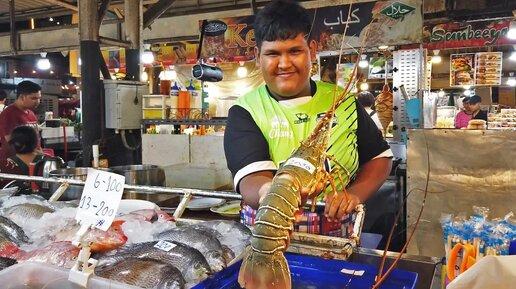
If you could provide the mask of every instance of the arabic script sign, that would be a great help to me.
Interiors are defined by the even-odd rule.
[[[404,0],[402,1],[382,1],[359,3],[351,6],[347,5],[325,7],[309,10],[311,16],[314,20],[311,36],[317,43],[319,51],[335,51],[339,50],[342,42],[343,33],[347,24],[346,37],[345,42],[350,46],[359,48],[367,33],[365,45],[369,46],[392,45],[399,45],[415,43],[420,43],[421,39],[421,29],[423,21],[422,12],[422,0]]]
[[[415,10],[415,8],[405,4],[398,2],[396,2],[382,10],[380,13],[386,16],[390,17],[394,19],[398,19],[403,17],[407,14]]]
[[[313,26],[309,38],[316,41],[318,51],[339,51],[344,31],[346,31],[345,42],[351,47],[360,47],[364,36],[368,34],[365,45],[368,46],[412,44],[421,42],[421,32],[423,20],[422,13],[422,0],[401,0],[395,1],[390,0],[386,1],[375,1],[359,3],[351,5],[342,5],[308,9],[308,13],[313,21]],[[218,19],[208,21],[217,24],[217,33],[205,34],[203,48],[203,57],[216,57],[223,61],[240,61],[254,58],[254,46],[256,45],[253,28],[254,16],[247,16]],[[198,27],[201,27],[201,20]]]
[[[462,48],[463,47],[480,47],[498,45],[507,45],[516,44],[516,40],[512,40],[506,37],[509,29],[510,21],[481,21],[479,22],[465,22],[461,23],[457,22],[439,24],[427,25],[423,27],[423,41],[428,49]]]

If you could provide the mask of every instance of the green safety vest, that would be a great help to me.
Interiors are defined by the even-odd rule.
[[[315,94],[308,102],[294,106],[285,106],[269,95],[265,84],[238,99],[235,103],[248,111],[263,134],[269,146],[269,152],[272,160],[278,168],[282,162],[288,159],[291,154],[312,131],[323,114],[332,107],[335,85],[322,82],[316,82],[317,90]],[[334,156],[348,171],[352,177],[357,172],[359,164],[356,133],[358,126],[355,98],[350,96],[337,108],[334,120],[334,126],[331,133],[329,148],[327,153]],[[342,191],[342,184],[336,179],[338,189]],[[346,175],[343,170],[339,169],[343,175],[344,180],[346,183]],[[331,161],[331,167],[335,168],[335,164]]]

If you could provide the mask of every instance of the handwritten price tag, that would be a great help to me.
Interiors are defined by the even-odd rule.
[[[125,176],[103,171],[93,169],[89,169],[84,189],[80,200],[76,218],[81,224],[92,225],[102,230],[107,231],[114,219],[124,190]]]

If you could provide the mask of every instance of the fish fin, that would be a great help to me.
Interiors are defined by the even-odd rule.
[[[251,251],[244,259],[240,268],[238,279],[239,284],[242,288],[253,289],[259,289],[263,288],[272,289],[291,289],[291,279],[288,264],[283,252],[279,251],[272,254],[267,254]]]

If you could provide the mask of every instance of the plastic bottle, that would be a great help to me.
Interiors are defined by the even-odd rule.
[[[187,91],[189,91],[190,95],[190,118],[193,119],[198,119],[202,118],[202,91],[196,90],[197,89],[193,86],[193,82],[191,79],[188,88],[187,86]]]
[[[170,111],[169,118],[174,119],[178,118],[177,117],[178,101],[180,88],[175,81],[174,84],[171,88],[170,101]]]

